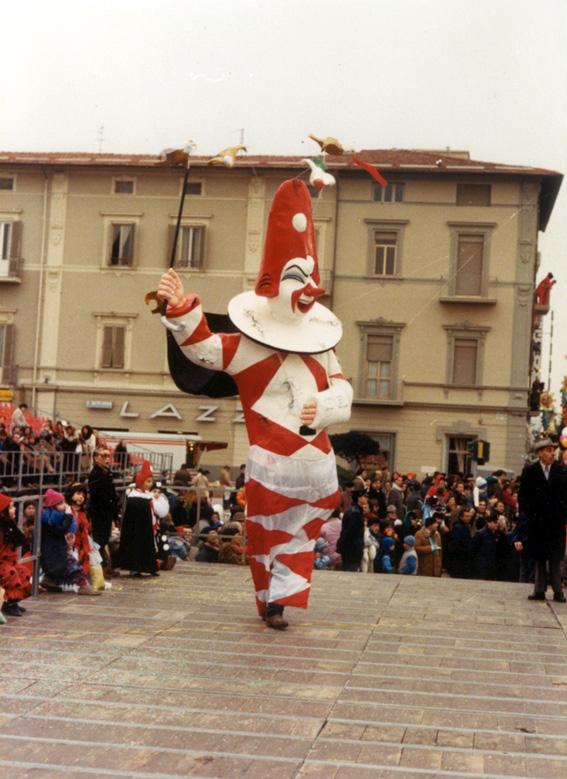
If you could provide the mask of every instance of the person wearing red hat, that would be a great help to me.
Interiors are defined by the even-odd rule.
[[[128,495],[121,529],[120,542],[117,557],[120,568],[130,571],[132,576],[139,578],[144,572],[158,577],[154,514],[152,504],[152,495],[153,475],[149,461],[143,460],[142,465],[135,477],[135,487]]]
[[[316,301],[325,293],[320,284],[310,194],[303,180],[286,180],[276,192],[269,217],[264,253],[254,290],[241,293],[230,301],[227,314],[239,333],[212,333],[196,294],[185,295],[180,277],[172,269],[161,277],[157,297],[168,302],[166,317],[184,356],[195,364],[227,373],[235,383],[241,398],[250,444],[246,476],[248,556],[254,582],[257,610],[271,628],[284,629],[289,625],[283,617],[284,605],[307,608],[316,539],[322,526],[339,502],[335,459],[326,430],[328,425],[349,420],[352,400],[352,387],[342,374],[334,349],[342,334],[341,324],[331,311]]]
[[[17,550],[25,541],[25,537],[18,527],[16,519],[16,509],[11,499],[7,496],[0,493],[0,590],[4,589],[4,601],[2,605],[2,612],[9,616],[22,616],[26,610],[20,605],[20,601],[31,596],[30,570],[18,562]]]

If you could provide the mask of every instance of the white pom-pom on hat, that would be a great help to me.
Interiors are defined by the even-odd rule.
[[[294,214],[292,218],[292,225],[294,229],[298,232],[305,232],[308,223],[306,214],[301,212],[297,212],[299,213]]]

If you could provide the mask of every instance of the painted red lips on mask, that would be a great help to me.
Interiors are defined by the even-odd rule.
[[[325,290],[322,288],[316,287],[309,283],[300,289],[293,292],[291,297],[292,309],[294,312],[297,308],[302,313],[307,313],[313,305],[317,298],[318,298],[325,294]],[[303,302],[298,299],[302,296],[305,296],[311,298],[308,303]]]

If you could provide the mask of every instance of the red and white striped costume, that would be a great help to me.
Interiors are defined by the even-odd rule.
[[[342,372],[333,349],[312,355],[286,352],[253,341],[244,334],[214,334],[210,331],[197,295],[188,295],[176,308],[168,307],[167,317],[184,328],[174,334],[185,356],[190,360],[207,368],[225,371],[233,377],[239,390],[250,442],[246,484],[248,553],[255,588],[258,611],[262,616],[268,603],[307,607],[314,553],[313,549],[321,527],[338,503],[339,497],[334,454],[325,429],[328,425],[346,421],[350,416],[352,389]],[[317,403],[316,416],[311,426],[315,435],[300,435],[300,412],[305,402],[315,399]]]

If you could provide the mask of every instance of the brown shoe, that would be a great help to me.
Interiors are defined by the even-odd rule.
[[[85,596],[99,596],[103,593],[99,590],[94,589],[91,585],[87,585],[79,587],[78,594]]]
[[[275,614],[269,617],[266,617],[266,624],[267,626],[276,630],[285,630],[289,625],[288,621],[284,619],[282,615],[278,614]]]

